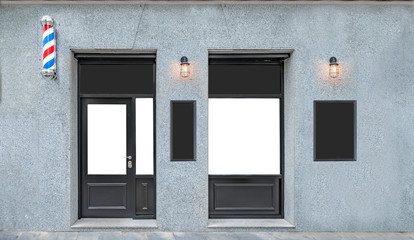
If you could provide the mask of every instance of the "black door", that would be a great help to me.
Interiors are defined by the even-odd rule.
[[[135,166],[133,126],[132,99],[88,99],[82,99],[81,108],[81,119],[82,167],[82,217],[135,217],[134,193],[135,185]]]

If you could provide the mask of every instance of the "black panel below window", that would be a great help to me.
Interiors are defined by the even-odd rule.
[[[125,209],[127,208],[126,204],[127,200],[127,183],[88,183],[88,209],[96,209],[94,210],[103,209]]]
[[[209,175],[209,218],[271,218],[282,217],[282,204],[280,200],[284,198],[281,197],[282,191],[282,177],[279,175],[243,176],[230,175],[228,176],[220,175],[221,176]]]
[[[355,154],[356,144],[356,116],[355,111],[356,105],[356,101],[315,101],[314,106],[314,149],[315,161],[349,161],[356,160]]]
[[[138,216],[135,218],[151,218],[155,217],[155,195],[154,176],[137,176],[136,180],[135,203],[135,209]]]

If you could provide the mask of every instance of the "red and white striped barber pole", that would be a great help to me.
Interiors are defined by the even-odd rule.
[[[43,60],[41,74],[45,79],[53,80],[56,79],[56,39],[54,27],[54,20],[49,16],[44,16],[41,18],[41,22],[43,29],[43,56]]]

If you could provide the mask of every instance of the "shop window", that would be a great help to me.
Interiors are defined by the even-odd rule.
[[[239,55],[211,55],[209,62],[209,119],[208,131],[209,181],[209,218],[283,218],[283,130],[283,59],[279,57]]]

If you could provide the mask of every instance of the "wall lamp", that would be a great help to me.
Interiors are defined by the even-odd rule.
[[[338,77],[339,73],[339,69],[338,68],[339,64],[337,63],[337,59],[335,57],[331,57],[329,61],[330,61],[329,76],[332,78],[334,78]]]
[[[181,66],[180,75],[185,78],[186,76],[187,78],[190,74],[190,69],[188,59],[186,56],[183,56],[181,59]]]

